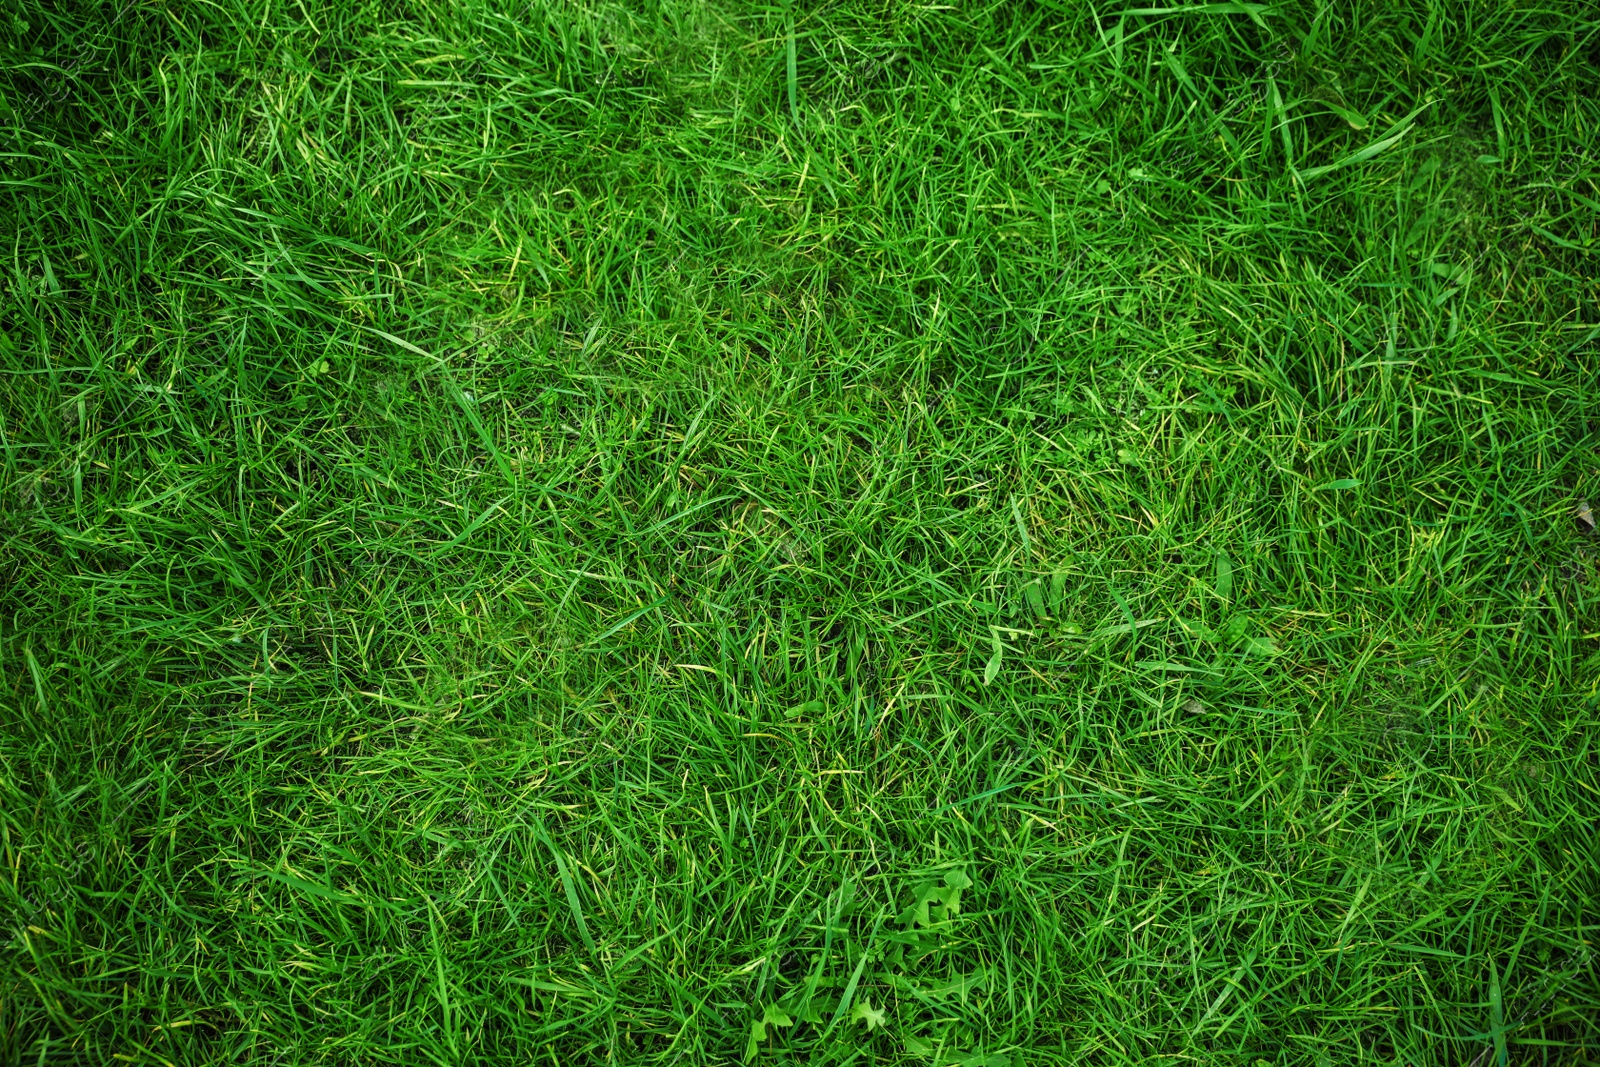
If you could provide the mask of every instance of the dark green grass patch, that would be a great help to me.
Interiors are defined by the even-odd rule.
[[[271,1063],[1591,1064],[1600,1045],[1600,757],[1599,499],[1600,18],[1588,3],[966,5],[18,3],[0,15],[0,900],[0,1063]]]

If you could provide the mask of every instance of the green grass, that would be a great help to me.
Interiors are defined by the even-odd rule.
[[[1495,1065],[1600,1063],[1600,546],[1573,514],[1600,495],[1600,14],[1584,0],[1163,5],[654,2],[11,1],[0,24],[0,1064],[735,1063]]]

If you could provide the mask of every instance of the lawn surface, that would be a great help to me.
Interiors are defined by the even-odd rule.
[[[1475,1065],[1600,1063],[1600,551],[1579,504],[1600,502],[1600,9],[1581,0],[1171,5],[837,3],[11,0],[0,29],[0,1064],[972,1064]]]

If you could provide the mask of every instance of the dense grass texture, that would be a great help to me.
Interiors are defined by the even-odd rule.
[[[0,20],[0,1018],[0,1064],[407,1064],[1451,1065],[1600,1064],[1600,538],[1600,8],[1584,0],[1361,0],[1225,3],[632,0],[8,0]]]

